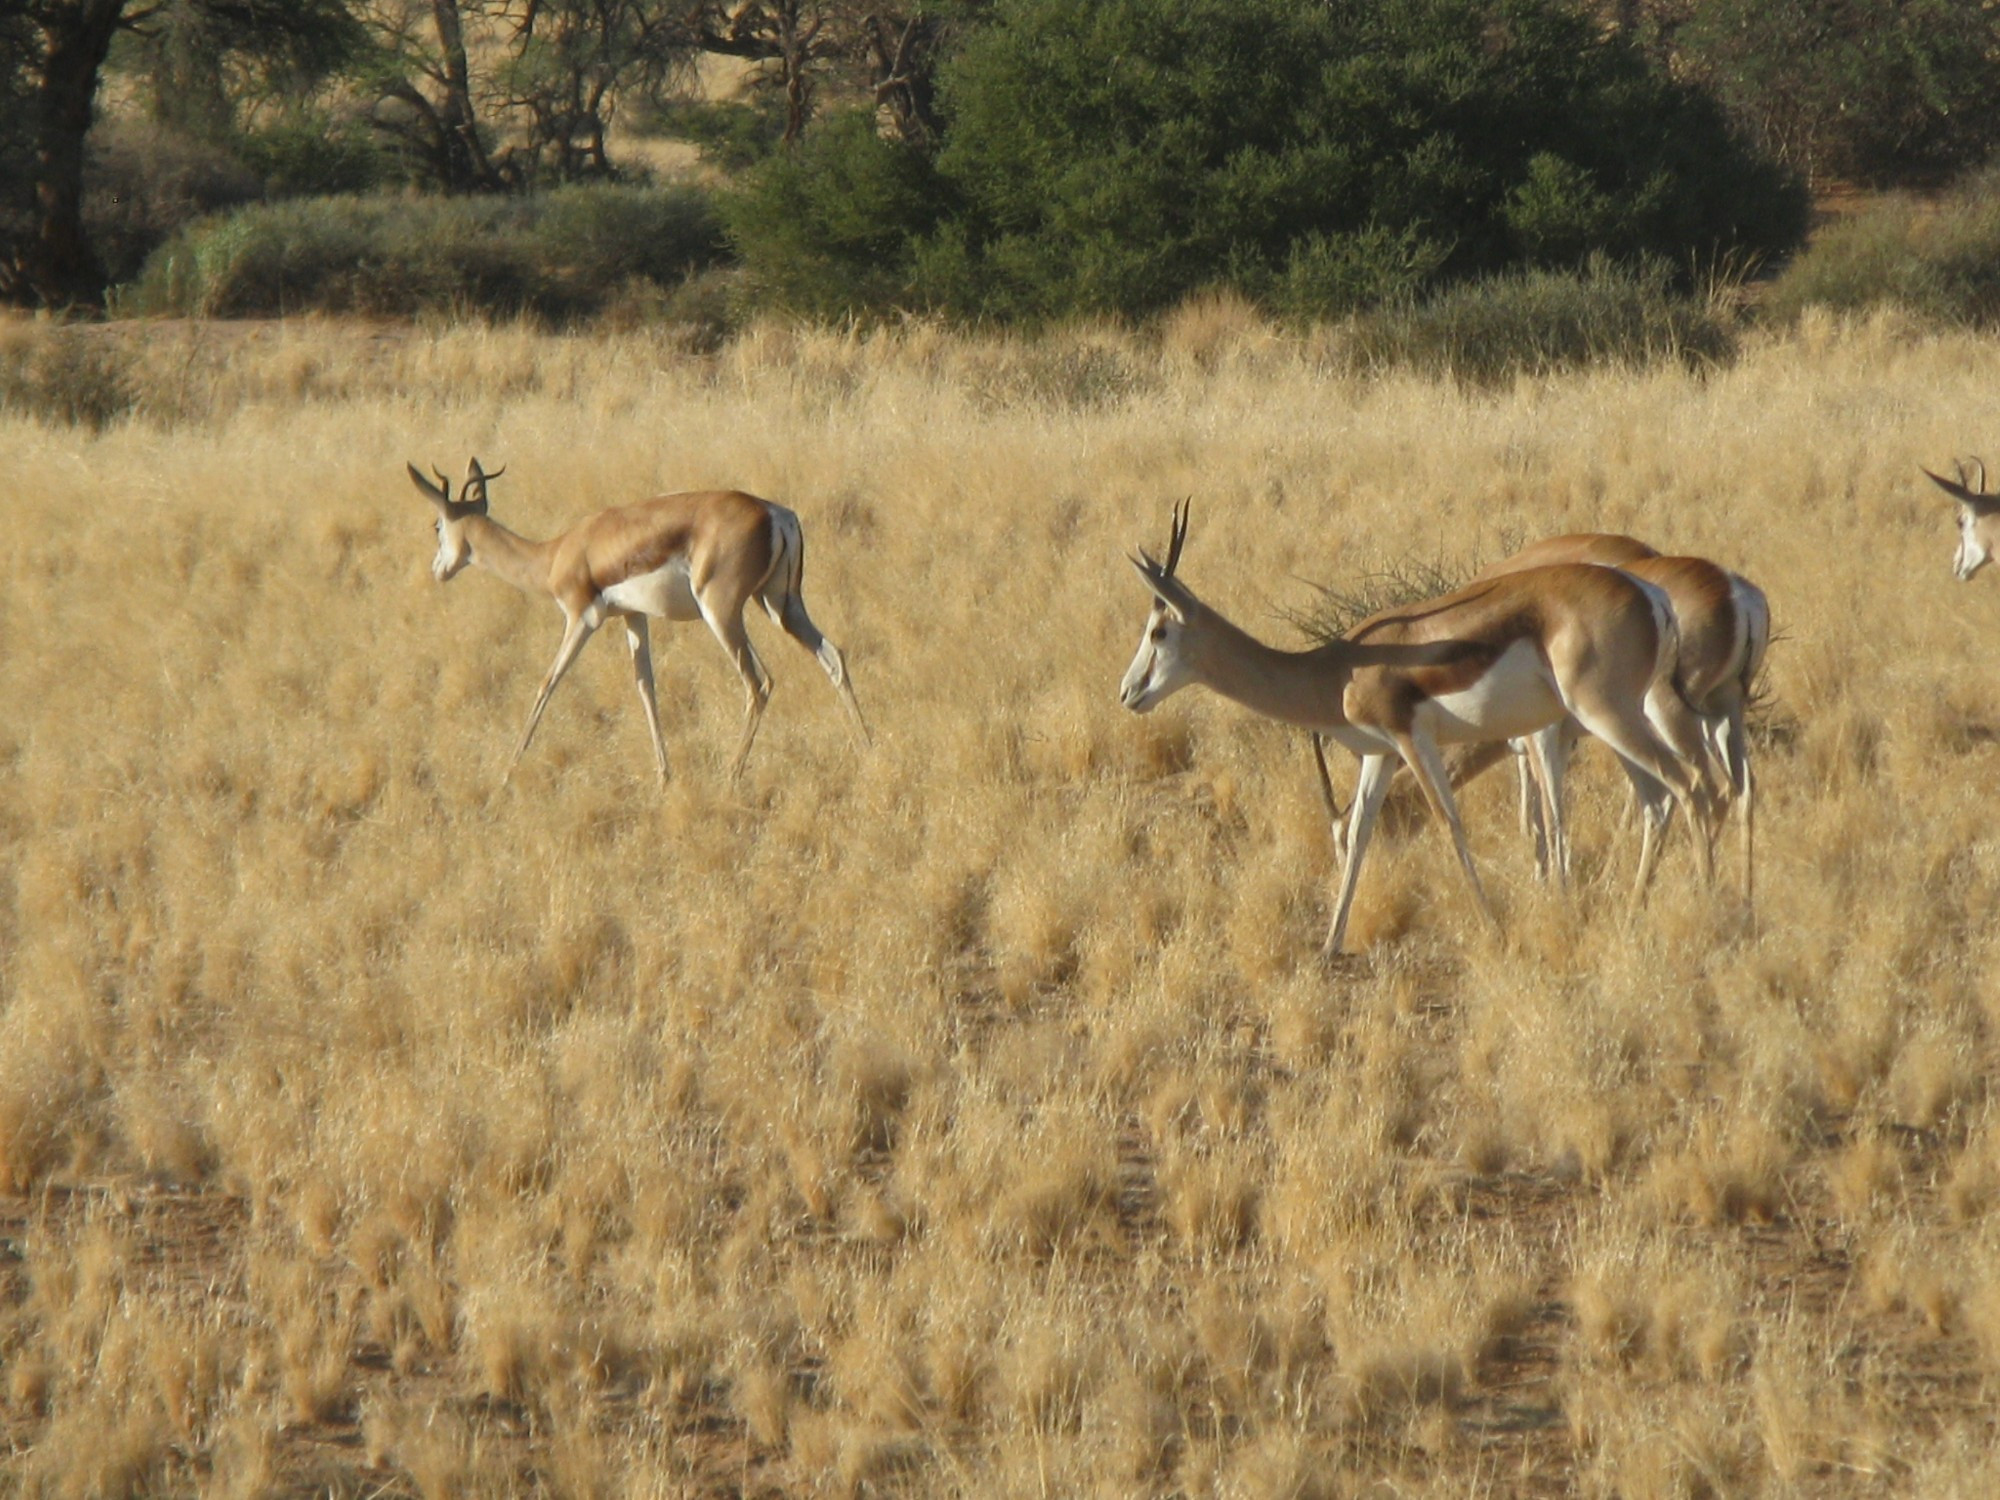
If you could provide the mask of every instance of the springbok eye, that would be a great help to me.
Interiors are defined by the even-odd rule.
[[[1150,639],[1154,642],[1159,642],[1164,641],[1167,635],[1167,631],[1165,625],[1160,625],[1154,627],[1150,634]]]

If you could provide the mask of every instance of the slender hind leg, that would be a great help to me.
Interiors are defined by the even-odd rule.
[[[1532,838],[1538,873],[1545,879],[1550,871],[1548,833],[1543,807],[1539,768],[1531,757],[1532,739],[1520,739],[1507,742],[1515,757],[1518,783],[1520,829],[1523,836]]]
[[[1715,759],[1701,720],[1667,676],[1656,680],[1644,699],[1646,719],[1673,754],[1690,769],[1690,789],[1681,799],[1687,802],[1697,864],[1704,883],[1713,883],[1713,845],[1718,832],[1722,807],[1718,795]]]
[[[1621,758],[1641,803],[1645,829],[1632,902],[1634,911],[1644,901],[1674,802],[1690,800],[1696,784],[1695,773],[1662,742],[1645,713],[1635,704],[1628,707],[1612,701],[1573,702],[1570,709],[1585,729],[1604,742]]]
[[[842,653],[811,621],[801,596],[795,592],[787,592],[775,606],[767,595],[764,600],[766,610],[784,631],[815,656],[842,698],[851,715],[853,726],[864,749],[872,743],[872,738],[854,693]]]
[[[1746,909],[1754,914],[1754,889],[1753,872],[1755,792],[1754,777],[1749,758],[1744,705],[1740,697],[1730,703],[1726,709],[1723,732],[1724,758],[1730,778],[1734,802],[1740,804],[1743,877]]]
[[[553,691],[596,629],[580,615],[568,620],[556,657],[539,690],[522,736],[502,778],[502,786],[506,785],[530,743]]]
[[[668,780],[668,762],[659,716],[649,642],[649,620],[643,615],[626,615],[624,619],[636,685],[646,715],[659,776],[663,784]]]
[[[1538,868],[1544,879],[1549,877],[1552,866],[1557,887],[1566,890],[1571,868],[1570,849],[1564,809],[1564,779],[1568,759],[1577,734],[1574,720],[1567,717],[1528,738],[1524,769],[1531,765],[1537,798],[1529,801],[1524,792],[1524,812],[1531,812],[1531,830],[1535,838]]]

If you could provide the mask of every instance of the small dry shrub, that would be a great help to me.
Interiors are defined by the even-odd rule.
[[[82,327],[16,325],[0,325],[0,412],[16,412],[52,426],[80,427],[97,434],[133,411],[139,401],[139,388],[133,365],[120,344],[99,331]]]

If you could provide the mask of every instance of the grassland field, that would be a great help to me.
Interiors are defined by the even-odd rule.
[[[1145,333],[1082,327],[1027,341],[912,325],[871,334],[758,325],[711,355],[655,334],[325,323],[110,327],[141,394],[136,416],[99,430],[0,416],[0,1487],[21,1495],[663,1496],[1986,1496],[2000,1491],[2000,830],[2000,585],[1952,581],[1953,511],[1917,470],[2000,445],[2000,345],[1879,317],[1756,336],[1727,368],[1603,370],[1473,390],[1413,375],[1340,375],[1320,343],[1209,300]],[[1500,927],[1478,920],[1443,831],[1407,810],[1377,835],[1341,966],[1316,961],[1334,868],[1304,737],[1195,692],[1137,719],[1115,701],[1148,601],[1121,554],[1159,546],[1179,498],[1193,496],[1183,578],[1250,630],[1285,643],[1316,591],[1415,561],[1467,569],[1545,532],[1615,529],[1743,571],[1769,593],[1778,631],[1756,734],[1761,865],[1753,922],[1728,858],[1707,890],[1679,834],[1646,910],[1627,923],[1623,780],[1588,746],[1571,784],[1579,877],[1568,901],[1538,884],[1505,776],[1473,783],[1462,804]],[[705,630],[654,628],[672,779],[659,787],[621,641],[591,644],[507,787],[499,779],[561,630],[557,611],[476,571],[433,584],[431,516],[403,463],[460,472],[471,453],[493,468],[495,516],[540,537],[599,507],[673,489],[737,485],[794,507],[807,535],[806,600],[846,655],[876,743],[860,751],[818,666],[758,617],[749,626],[777,687],[745,776],[727,781],[743,696]],[[0,336],[23,347],[62,330],[13,321]]]

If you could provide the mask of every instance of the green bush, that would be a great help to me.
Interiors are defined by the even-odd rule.
[[[1903,196],[1892,197],[1823,230],[1773,284],[1762,306],[1767,318],[1789,322],[1810,305],[1850,312],[1894,304],[1943,325],[1982,328],[2000,326],[2000,169],[1979,175],[1939,202],[1927,202]]]
[[[1727,321],[1706,304],[1674,292],[1663,267],[1655,263],[1632,271],[1599,259],[1578,272],[1523,270],[1447,289],[1426,301],[1364,314],[1351,322],[1340,345],[1342,357],[1356,370],[1408,367],[1480,384],[1601,364],[1644,365],[1668,358],[1700,366],[1724,362],[1734,354],[1735,336]]]
[[[635,279],[671,288],[725,254],[720,225],[707,195],[692,189],[649,190],[599,185],[565,188],[537,196],[477,198],[318,198],[255,206],[189,226],[152,255],[138,280],[118,292],[120,311],[242,317],[320,311],[406,316],[426,311],[471,310],[494,316],[532,315],[559,321],[592,315],[615,298],[628,298]]]
[[[775,154],[750,174],[721,204],[730,240],[744,262],[748,295],[754,300],[813,316],[838,318],[893,305],[909,305],[926,299],[914,289],[920,242],[947,210],[949,195],[926,157],[917,150],[879,138],[870,112],[854,112],[829,118],[795,149]]]
[[[934,160],[879,141],[865,112],[766,162],[730,219],[755,294],[807,314],[913,305],[1005,321],[1148,315],[1208,286],[1226,285],[1293,316],[1323,317],[1521,264],[1574,267],[1589,253],[1662,258],[1679,268],[1787,249],[1804,228],[1802,188],[1735,138],[1711,101],[1671,80],[1565,0],[1217,0],[993,0],[939,75],[946,130]]]
[[[699,148],[704,159],[726,170],[739,173],[768,158],[779,145],[787,121],[783,96],[774,90],[747,101],[676,100],[658,104],[639,103],[631,108],[631,124],[640,131],[690,142]]]
[[[275,199],[365,192],[384,184],[391,177],[392,160],[364,124],[335,120],[316,111],[294,111],[266,128],[246,132],[237,143],[244,164],[262,179],[266,195]]]
[[[2000,8],[1966,0],[1691,0],[1672,34],[1680,71],[1705,81],[1750,133],[1815,178],[1881,184],[1940,181],[1986,160],[2000,145]]]
[[[1350,234],[1310,234],[1293,245],[1268,297],[1276,310],[1302,322],[1320,320],[1383,305],[1411,301],[1433,280],[1448,250],[1413,228],[1394,231],[1374,226]]]
[[[84,217],[91,244],[113,282],[136,276],[150,253],[177,231],[204,216],[237,208],[263,196],[262,179],[231,150],[165,124],[112,118],[93,132],[86,169]]]

